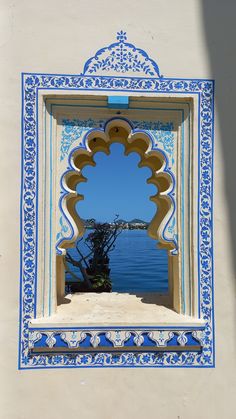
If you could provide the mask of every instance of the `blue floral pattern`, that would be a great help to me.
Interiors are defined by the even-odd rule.
[[[173,122],[167,122],[165,123],[161,121],[154,121],[156,122],[148,121],[133,121],[135,128],[145,130],[149,132],[154,139],[154,143],[153,148],[158,147],[161,145],[167,156],[172,165],[174,164],[174,126]]]
[[[62,123],[63,125],[62,137],[61,141],[60,152],[60,161],[64,160],[65,157],[68,156],[69,150],[71,146],[75,141],[79,144],[80,138],[82,142],[83,137],[90,129],[100,125],[96,125],[96,121],[92,119],[85,120],[73,119],[74,120],[68,119],[63,119]]]
[[[121,31],[117,33],[117,38],[118,42],[112,44],[107,47],[101,49],[91,58],[85,63],[83,74],[95,74],[104,72],[123,73],[129,72],[136,73],[142,76],[147,76],[162,77],[160,74],[158,65],[154,61],[150,59],[146,52],[141,49],[136,48],[134,45],[126,42],[127,39],[126,32]]]
[[[62,215],[59,220],[60,228],[60,232],[59,230],[56,236],[56,239],[57,241],[63,238],[68,231],[69,229],[67,225],[66,225],[64,221],[64,217]]]

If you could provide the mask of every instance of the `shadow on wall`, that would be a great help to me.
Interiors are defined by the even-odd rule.
[[[234,274],[236,271],[236,172],[235,174],[236,164],[235,160],[236,154],[236,90],[235,86],[236,80],[236,55],[235,51],[236,35],[236,27],[235,23],[236,9],[236,0],[230,0],[226,2],[219,0],[202,0],[202,7],[203,21],[206,43],[208,50],[212,76],[216,81],[216,85],[215,90],[216,94],[215,99],[217,115],[219,123],[221,141],[222,163],[224,170],[224,182],[225,195],[227,202],[231,243],[232,258],[234,265]],[[218,241],[218,246],[224,247],[224,239],[220,244]],[[218,236],[217,241],[221,240]],[[236,280],[234,284],[236,288]]]

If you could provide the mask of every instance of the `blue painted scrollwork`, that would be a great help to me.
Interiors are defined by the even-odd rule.
[[[126,73],[127,72],[137,73],[140,75],[145,75],[151,77],[161,77],[158,65],[151,59],[146,52],[141,49],[137,48],[132,44],[126,42],[127,39],[126,32],[122,31],[117,33],[117,42],[98,50],[94,57],[90,58],[85,64],[83,74],[85,75],[100,74],[103,72]]]

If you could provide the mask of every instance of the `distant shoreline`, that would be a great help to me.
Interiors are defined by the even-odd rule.
[[[147,230],[149,225],[147,222],[141,220],[135,219],[129,222],[124,220],[119,220],[116,222],[107,223],[108,225],[113,226],[117,225],[120,229],[125,230]],[[84,220],[85,224],[85,227],[88,229],[93,229],[93,225],[90,220]]]
[[[122,225],[118,226],[123,230],[147,230],[148,228],[148,223],[147,225],[141,226],[132,226],[132,225],[127,227]],[[86,229],[92,230],[93,228],[92,226],[88,225],[89,226],[85,225]],[[108,223],[108,224],[113,225],[112,223]]]

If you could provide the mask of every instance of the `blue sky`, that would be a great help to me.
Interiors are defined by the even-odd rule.
[[[151,171],[147,168],[138,168],[138,163],[141,157],[136,153],[132,153],[128,156],[124,156],[124,147],[120,144],[113,144],[110,149],[112,153],[108,156],[103,153],[96,153],[94,157],[97,167],[87,166],[83,169],[83,174],[89,180],[85,183],[79,184],[77,188],[78,192],[84,195],[84,201],[77,203],[77,211],[82,218],[94,218],[98,221],[112,221],[117,213],[121,219],[130,220],[134,218],[139,218],[146,221],[150,221],[154,215],[156,208],[155,204],[150,201],[149,197],[157,192],[154,185],[147,185],[146,180],[151,176]]]

